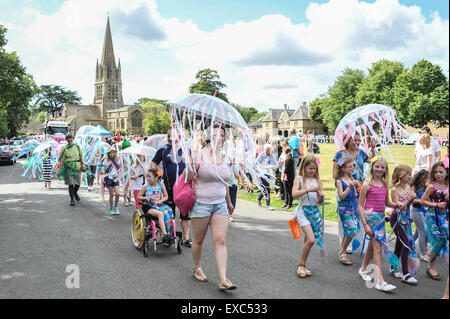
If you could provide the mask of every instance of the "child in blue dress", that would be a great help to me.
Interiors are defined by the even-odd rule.
[[[169,228],[169,221],[173,213],[171,208],[166,204],[163,203],[168,200],[168,194],[166,189],[164,185],[159,179],[158,170],[154,169],[149,169],[146,175],[146,179],[148,183],[142,186],[138,196],[138,200],[145,201],[147,204],[142,207],[145,213],[147,209],[149,214],[158,218],[158,222],[161,232],[163,236],[163,241],[170,241],[170,235],[166,233]]]

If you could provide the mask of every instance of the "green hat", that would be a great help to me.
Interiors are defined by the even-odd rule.
[[[122,150],[127,148],[128,147],[132,146],[131,145],[130,141],[129,141],[125,139],[122,143],[122,147],[121,148]]]

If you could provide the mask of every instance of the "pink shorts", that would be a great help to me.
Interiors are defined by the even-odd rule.
[[[135,207],[138,208],[142,208],[142,205],[138,204],[139,200],[138,201],[138,197],[140,190],[134,190],[133,193],[135,201]]]

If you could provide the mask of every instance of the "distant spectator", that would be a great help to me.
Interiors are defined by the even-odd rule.
[[[429,127],[425,126],[424,126],[421,131],[422,135],[423,134],[429,135],[430,139],[430,145],[432,156],[431,162],[431,166],[432,166],[437,162],[441,161],[441,148],[439,144],[433,137],[433,135]],[[420,146],[419,143],[416,143],[415,154],[417,153]]]

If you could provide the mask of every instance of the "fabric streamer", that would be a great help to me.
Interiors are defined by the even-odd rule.
[[[364,150],[369,150],[370,145],[369,145],[371,138],[375,138],[378,143],[388,152],[389,156],[396,166],[398,166],[389,148],[389,144],[398,141],[402,132],[408,134],[403,125],[398,122],[396,118],[396,112],[391,108],[387,106],[379,104],[369,104],[363,106],[357,107],[342,118],[335,131],[334,140],[339,150],[342,149],[350,137],[354,137],[357,131],[361,136],[361,145]],[[376,133],[377,128],[380,134]],[[345,134],[345,139],[343,138]]]

